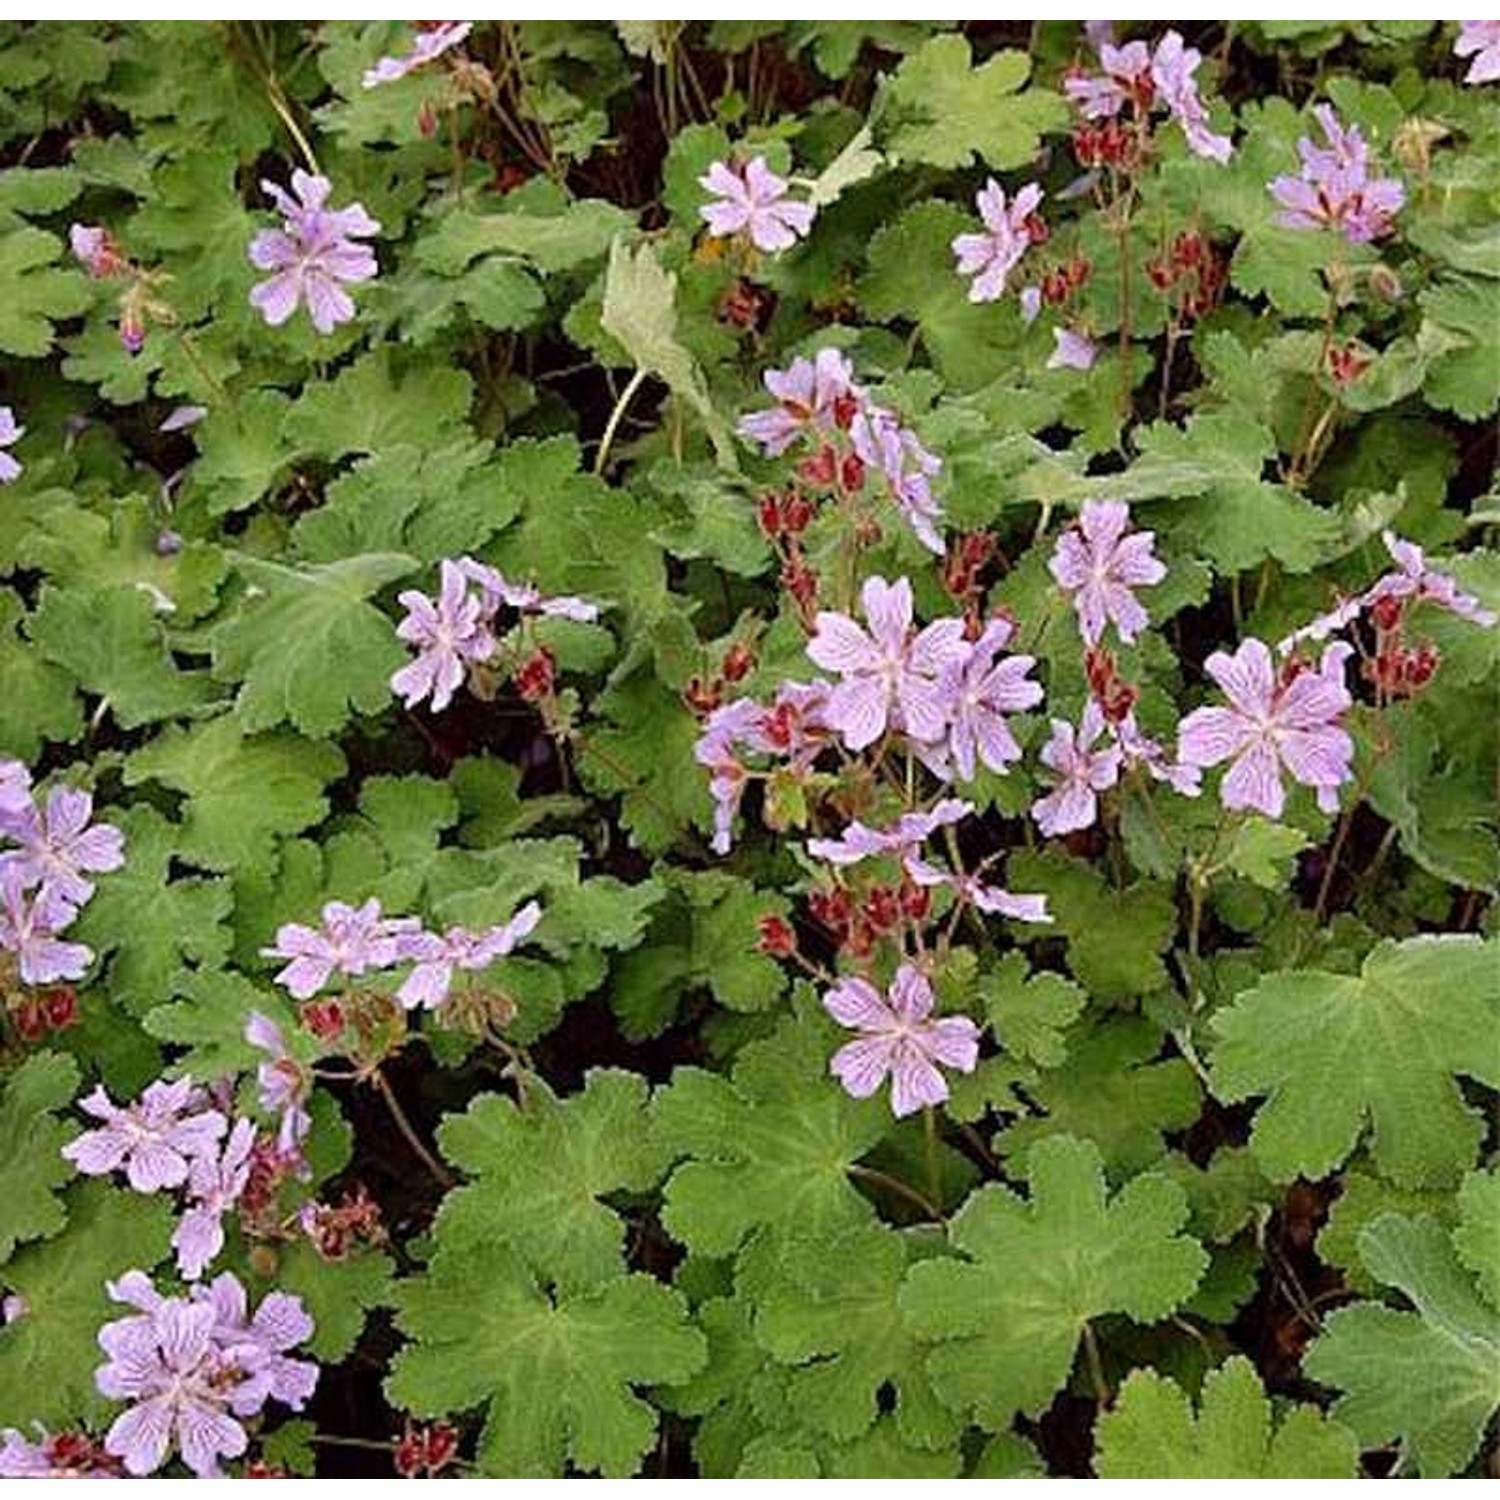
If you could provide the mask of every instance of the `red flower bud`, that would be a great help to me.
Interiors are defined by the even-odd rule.
[[[759,919],[759,936],[758,947],[761,952],[777,958],[787,957],[796,952],[797,946],[795,931],[787,921],[778,915],[770,914]]]
[[[845,456],[840,467],[840,478],[843,489],[848,493],[857,493],[862,489],[865,480],[866,468],[863,460],[857,455],[852,453]]]
[[[725,653],[721,666],[721,672],[724,679],[730,682],[740,682],[754,668],[756,660],[754,652],[742,642],[733,642]]]
[[[774,539],[781,534],[783,527],[780,504],[778,498],[773,492],[762,497],[758,506],[758,520],[761,531],[769,538]]]
[[[825,488],[834,484],[838,471],[838,456],[832,445],[824,444],[812,455],[804,459],[798,464],[796,472],[799,479],[814,487]]]
[[[889,887],[877,886],[868,893],[864,908],[864,917],[872,929],[882,932],[889,931],[899,923],[902,913],[901,903],[897,892]]]
[[[341,1035],[345,1024],[345,1016],[339,1000],[311,1000],[303,1004],[300,1010],[301,1025],[311,1034],[323,1042],[333,1042]]]
[[[803,496],[794,492],[783,501],[781,509],[781,522],[784,529],[789,535],[800,535],[811,521],[814,514],[814,506]]]
[[[519,695],[527,702],[540,702],[549,697],[553,690],[555,679],[555,661],[545,648],[539,648],[514,672],[513,681]]]

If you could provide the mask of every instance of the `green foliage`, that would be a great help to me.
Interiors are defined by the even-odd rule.
[[[118,1311],[106,1296],[105,1283],[131,1269],[151,1270],[167,1253],[172,1215],[167,1203],[90,1181],[77,1184],[63,1198],[67,1227],[53,1238],[26,1246],[3,1268],[4,1283],[25,1301],[26,1315],[0,1328],[0,1425],[20,1427],[37,1420],[56,1431],[100,1411],[102,1402],[94,1387],[93,1374],[100,1358],[95,1336],[99,1327]]]
[[[1494,946],[1474,937],[1445,936],[1381,943],[1366,960],[1358,977],[1307,970],[1271,974],[1214,1019],[1213,1089],[1226,1102],[1267,1095],[1255,1118],[1250,1145],[1260,1163],[1275,1180],[1323,1176],[1345,1160],[1368,1128],[1372,1160],[1392,1180],[1408,1187],[1454,1182],[1471,1161],[1484,1129],[1479,1112],[1465,1103],[1456,1074],[1500,1087],[1500,1037],[1495,1024],[1500,1005],[1500,973]]]
[[[1197,1414],[1189,1400],[1173,1381],[1150,1370],[1135,1370],[1120,1388],[1115,1406],[1101,1417],[1097,1433],[1096,1471],[1104,1479],[1349,1479],[1358,1477],[1358,1447],[1353,1434],[1309,1404],[1296,1405],[1277,1421],[1251,1362],[1237,1356],[1207,1376]]]
[[[437,1225],[438,1242],[445,1248],[494,1242],[542,1281],[569,1295],[623,1273],[627,1222],[600,1200],[610,1194],[650,1189],[662,1175],[668,1158],[647,1124],[645,1084],[638,1076],[620,1071],[593,1071],[581,1093],[558,1101],[542,1083],[527,1085],[524,1108],[495,1093],[478,1097],[464,1114],[448,1118],[439,1135],[444,1155],[475,1180],[447,1196]]]
[[[54,1191],[72,1175],[72,1168],[60,1155],[61,1149],[77,1132],[52,1114],[70,1103],[80,1078],[76,1063],[64,1054],[45,1052],[30,1057],[7,1078],[0,1099],[0,1264],[9,1259],[19,1241],[49,1238],[63,1228],[66,1215]]]
[[[1191,1295],[1208,1261],[1199,1244],[1179,1232],[1188,1216],[1185,1196],[1175,1184],[1153,1173],[1133,1178],[1114,1198],[1107,1198],[1101,1157],[1094,1145],[1063,1135],[1036,1144],[1028,1159],[1029,1200],[993,1183],[975,1193],[949,1226],[952,1245],[965,1259],[923,1261],[908,1272],[901,1298],[903,1313],[914,1333],[937,1344],[927,1364],[939,1397],[993,1430],[1005,1427],[1015,1413],[1037,1414],[1068,1379],[1081,1338],[1092,1320],[1116,1312],[1143,1323],[1166,1317]]]
[[[1355,1431],[1366,1448],[1401,1439],[1418,1474],[1435,1478],[1460,1472],[1472,1458],[1500,1400],[1500,1310],[1479,1294],[1470,1271],[1477,1234],[1484,1234],[1480,1205],[1471,1200],[1452,1238],[1433,1218],[1386,1214],[1359,1234],[1359,1249],[1366,1271],[1380,1284],[1398,1289],[1416,1310],[1404,1312],[1371,1301],[1335,1310],[1309,1351],[1305,1366],[1312,1377],[1345,1393],[1333,1408],[1337,1417]],[[1493,1244],[1482,1259],[1486,1276],[1493,1277]]]
[[[550,1297],[502,1245],[483,1241],[439,1251],[425,1274],[403,1280],[396,1288],[397,1323],[413,1342],[398,1353],[385,1386],[392,1401],[422,1416],[439,1416],[484,1405],[487,1413],[476,1459],[482,1474],[512,1477],[556,1475],[565,1463],[609,1477],[629,1477],[656,1437],[656,1415],[633,1388],[660,1382],[683,1382],[705,1363],[704,1337],[688,1324],[685,1304],[677,1293],[644,1275],[613,1276],[580,1293]]]

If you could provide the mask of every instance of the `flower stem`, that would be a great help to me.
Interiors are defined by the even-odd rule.
[[[595,456],[592,472],[597,475],[602,474],[612,443],[629,404],[647,377],[647,370],[637,369],[617,400],[612,410]]]
[[[370,1075],[370,1079],[384,1099],[398,1129],[406,1142],[435,1178],[446,1188],[454,1186],[457,1180],[453,1175],[431,1152],[419,1137],[396,1097],[388,1081],[377,1067]]]

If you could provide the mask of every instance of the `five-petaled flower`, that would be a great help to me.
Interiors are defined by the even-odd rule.
[[[1345,128],[1330,107],[1322,104],[1313,110],[1325,137],[1325,146],[1305,136],[1297,144],[1302,167],[1299,175],[1282,174],[1269,184],[1270,192],[1282,208],[1276,222],[1286,227],[1307,230],[1330,229],[1343,234],[1352,243],[1367,243],[1391,233],[1394,217],[1405,202],[1405,187],[1396,179],[1370,177],[1368,149],[1356,125]]]
[[[963,660],[947,668],[940,687],[949,707],[950,719],[946,748],[961,779],[973,780],[979,761],[994,772],[1003,773],[1022,756],[1006,716],[1037,706],[1043,699],[1043,687],[1028,676],[1037,663],[1032,655],[999,655],[1015,635],[1015,626],[1011,620],[1001,617],[990,620]]]
[[[1077,729],[1065,720],[1051,720],[1051,736],[1039,755],[1043,763],[1057,774],[1058,781],[1053,791],[1033,803],[1032,812],[1039,827],[1049,837],[1090,828],[1098,817],[1098,793],[1117,784],[1123,755],[1118,743],[1095,748],[1106,727],[1103,714],[1094,700],[1089,699]]]
[[[985,226],[984,232],[959,234],[951,243],[959,275],[973,277],[968,296],[971,302],[997,301],[1004,293],[1008,276],[1023,257],[1033,241],[1032,221],[1045,194],[1036,182],[1022,187],[1009,203],[1001,186],[991,177],[977,195],[976,205]]]
[[[417,648],[417,657],[392,675],[390,685],[409,708],[430,697],[433,712],[445,710],[465,677],[468,663],[483,663],[493,655],[497,646],[483,598],[470,592],[470,579],[457,561],[444,559],[440,568],[440,591],[435,601],[418,590],[404,590],[397,600],[408,612],[395,631],[400,639]]]
[[[1320,808],[1329,813],[1338,809],[1338,788],[1350,778],[1354,745],[1340,721],[1352,704],[1345,682],[1345,665],[1353,650],[1342,641],[1327,646],[1316,669],[1292,658],[1278,670],[1267,645],[1251,637],[1232,656],[1220,651],[1209,656],[1204,667],[1229,698],[1229,707],[1202,707],[1186,716],[1179,727],[1179,761],[1205,768],[1232,761],[1219,789],[1222,803],[1228,809],[1255,809],[1271,819],[1280,819],[1285,805],[1284,770],[1297,782],[1315,789]]]
[[[371,248],[357,241],[378,234],[382,226],[357,203],[336,211],[326,207],[333,186],[328,179],[298,170],[292,173],[292,194],[271,181],[261,183],[283,217],[283,228],[262,230],[251,241],[248,255],[255,268],[275,273],[252,289],[249,299],[271,327],[284,324],[304,301],[316,331],[325,334],[354,316],[354,302],[343,287],[375,278],[378,266]]]
[[[334,972],[350,977],[394,966],[403,955],[403,940],[420,928],[416,918],[384,918],[379,899],[371,898],[357,908],[335,900],[324,905],[321,930],[290,922],[278,928],[275,945],[262,951],[263,956],[289,960],[274,978],[298,1000],[308,999],[326,985]]]
[[[1114,623],[1123,641],[1132,643],[1150,621],[1132,590],[1157,584],[1166,576],[1166,568],[1154,554],[1154,532],[1146,531],[1129,532],[1129,509],[1118,501],[1091,501],[1084,503],[1077,526],[1060,533],[1048,568],[1056,582],[1069,592],[1079,620],[1082,637],[1089,646],[1098,644],[1109,621]]]
[[[913,635],[913,601],[910,583],[904,577],[892,584],[877,576],[866,579],[860,594],[868,630],[846,615],[820,610],[807,651],[813,662],[843,679],[832,691],[826,715],[851,750],[860,750],[877,740],[888,726],[902,729],[915,739],[931,741],[942,738],[949,720],[939,680],[946,668],[967,658],[969,648],[960,619],[939,619]]]
[[[0,854],[0,864],[20,871],[27,884],[38,886],[41,895],[79,906],[89,901],[95,887],[86,874],[111,872],[124,863],[124,839],[118,828],[106,823],[90,825],[94,802],[90,793],[66,786],[52,788],[43,807],[28,806],[15,817],[0,820],[0,827],[20,845],[19,849]]]
[[[716,199],[701,206],[700,213],[712,237],[728,237],[744,232],[757,249],[769,253],[785,250],[810,231],[815,211],[809,204],[790,199],[788,181],[771,171],[764,157],[757,155],[742,163],[715,162],[698,181]]]
[[[147,1086],[137,1102],[127,1106],[115,1105],[101,1085],[78,1102],[78,1107],[103,1124],[82,1134],[62,1148],[62,1155],[86,1175],[105,1175],[123,1168],[131,1188],[143,1194],[186,1184],[194,1158],[215,1155],[228,1124],[221,1112],[205,1107],[191,1077],[185,1076],[172,1082],[157,1081]]]
[[[822,997],[825,1008],[840,1025],[859,1031],[862,1036],[839,1049],[830,1060],[830,1070],[854,1098],[865,1098],[875,1093],[890,1076],[892,1112],[899,1118],[948,1099],[949,1088],[939,1066],[971,1073],[978,1060],[979,1029],[970,1018],[961,1016],[933,1018],[934,995],[928,978],[911,963],[902,964],[885,996],[863,977],[845,977]]]
[[[402,956],[417,963],[396,994],[407,1009],[421,1007],[436,1009],[447,1000],[456,969],[478,973],[509,954],[534,931],[543,916],[539,903],[530,900],[506,922],[479,932],[452,926],[442,935],[426,932],[413,935],[405,944]]]

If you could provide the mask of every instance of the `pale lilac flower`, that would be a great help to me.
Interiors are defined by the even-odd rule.
[[[985,883],[978,876],[937,866],[912,854],[904,861],[905,872],[919,886],[930,888],[941,887],[951,889],[959,901],[972,905],[981,912],[1032,923],[1051,923],[1053,919],[1047,908],[1046,895],[1013,893],[1003,888]]]
[[[1339,722],[1353,702],[1345,685],[1345,664],[1352,652],[1344,642],[1328,645],[1316,670],[1291,661],[1278,673],[1266,644],[1254,638],[1244,641],[1233,656],[1218,651],[1209,656],[1204,667],[1227,695],[1231,706],[1199,708],[1187,716],[1179,727],[1179,761],[1205,768],[1233,760],[1219,792],[1226,809],[1256,809],[1275,821],[1284,809],[1283,768],[1297,782],[1315,789],[1319,805],[1326,813],[1338,809],[1338,788],[1350,778],[1354,744]]]
[[[1107,622],[1114,622],[1123,642],[1132,643],[1150,620],[1132,590],[1155,585],[1166,576],[1166,568],[1154,554],[1154,531],[1127,532],[1130,512],[1125,504],[1115,501],[1089,501],[1084,504],[1076,527],[1060,533],[1048,568],[1056,582],[1070,593],[1085,644],[1096,645],[1102,638]]]
[[[158,1471],[175,1449],[198,1478],[218,1477],[220,1458],[240,1456],[248,1445],[245,1430],[231,1414],[250,1415],[263,1405],[250,1381],[257,1353],[253,1347],[225,1350],[214,1343],[215,1309],[208,1304],[158,1296],[152,1312],[107,1323],[98,1332],[98,1342],[108,1361],[95,1372],[95,1383],[102,1396],[134,1403],[114,1420],[105,1439],[105,1450],[122,1459],[129,1474],[139,1477]],[[108,1287],[114,1300],[127,1300],[119,1283]],[[137,1276],[149,1285],[142,1272],[132,1272],[122,1282]]]
[[[747,783],[748,773],[737,757],[736,749],[752,725],[759,725],[765,710],[751,699],[745,698],[723,705],[710,714],[694,749],[695,760],[710,771],[710,794],[715,809],[712,847],[715,854],[726,855],[732,847],[733,821]]]
[[[1055,348],[1046,362],[1046,369],[1068,368],[1086,372],[1092,368],[1097,358],[1098,350],[1093,340],[1075,330],[1060,326],[1053,329]]]
[[[852,751],[874,743],[890,724],[919,740],[938,740],[946,731],[949,713],[938,682],[943,669],[968,655],[961,619],[940,619],[912,635],[913,598],[909,582],[903,578],[892,584],[877,576],[866,579],[861,596],[868,631],[848,616],[821,610],[816,619],[817,632],[806,648],[813,662],[842,678],[832,693],[826,716]]]
[[[1154,90],[1151,53],[1145,42],[1137,40],[1116,47],[1107,38],[1100,41],[1097,48],[1102,73],[1098,75],[1070,72],[1064,79],[1064,91],[1086,119],[1114,118],[1127,103],[1134,102],[1142,109],[1149,108]]]
[[[12,483],[23,473],[23,466],[7,452],[3,451],[24,436],[26,429],[18,424],[11,406],[0,405],[0,484]]]
[[[277,1147],[285,1157],[300,1159],[301,1147],[311,1128],[311,1118],[304,1105],[312,1084],[307,1069],[290,1054],[280,1028],[260,1011],[251,1011],[243,1034],[249,1043],[268,1054],[268,1060],[259,1064],[257,1070],[258,1104],[265,1113],[279,1115]]]
[[[190,1160],[187,1185],[192,1201],[178,1222],[171,1239],[181,1276],[195,1281],[223,1248],[225,1237],[221,1218],[236,1205],[249,1180],[256,1131],[252,1120],[238,1119],[220,1151],[198,1155]]]
[[[710,792],[715,808],[713,852],[726,855],[732,846],[732,824],[750,775],[737,754],[741,748],[780,759],[797,772],[807,770],[827,744],[833,729],[826,716],[831,690],[828,684],[817,679],[810,684],[784,680],[769,708],[748,698],[731,701],[710,713],[694,749],[695,761],[711,771]]]
[[[32,1423],[38,1439],[32,1442],[15,1429],[0,1429],[0,1479],[112,1479],[120,1477],[117,1464],[89,1440],[74,1434],[52,1435],[39,1423]]]
[[[482,613],[481,626],[492,628],[494,617],[503,606],[521,613],[588,623],[598,619],[599,605],[575,596],[545,596],[536,585],[509,582],[498,570],[467,556],[458,559],[456,565],[464,577],[480,588]],[[445,562],[444,567],[454,565]]]
[[[250,300],[271,327],[284,324],[304,301],[315,328],[324,335],[354,316],[354,303],[342,285],[365,282],[377,276],[377,263],[370,248],[356,241],[379,233],[381,226],[357,203],[336,211],[325,208],[333,186],[328,179],[297,170],[292,175],[293,194],[266,180],[261,185],[284,218],[283,229],[259,231],[251,241],[248,254],[255,268],[276,273],[251,289]]]
[[[1119,723],[1110,725],[1122,753],[1124,768],[1143,767],[1154,780],[1169,785],[1181,795],[1195,797],[1200,794],[1202,773],[1200,767],[1171,760],[1163,744],[1140,729],[1133,712],[1129,712]]]
[[[1321,147],[1306,136],[1299,141],[1300,176],[1280,175],[1269,184],[1270,191],[1282,208],[1275,221],[1283,226],[1304,230],[1333,229],[1355,243],[1365,243],[1382,237],[1392,231],[1394,216],[1404,204],[1404,187],[1396,179],[1370,178],[1365,144],[1356,127],[1343,128],[1333,110],[1323,105],[1314,112],[1328,144]]]
[[[865,979],[845,978],[823,996],[824,1009],[841,1025],[862,1032],[860,1038],[843,1046],[830,1060],[830,1069],[851,1096],[862,1099],[876,1093],[888,1075],[892,1080],[891,1106],[898,1119],[947,1099],[950,1091],[938,1065],[970,1073],[977,1064],[979,1029],[969,1017],[932,1018],[934,995],[928,980],[914,965],[903,963],[885,997]]]
[[[737,428],[742,436],[760,445],[767,456],[780,456],[804,433],[827,433],[846,423],[863,401],[863,392],[854,384],[852,367],[843,353],[833,348],[822,348],[811,360],[800,356],[785,370],[767,370],[763,376],[764,385],[778,405],[742,417]]]
[[[25,1298],[21,1294],[11,1293],[0,1297],[0,1327],[13,1324],[28,1315],[30,1308]]]
[[[1454,54],[1460,57],[1473,56],[1474,60],[1465,75],[1464,81],[1469,84],[1480,84],[1500,80],[1500,20],[1460,20],[1460,33],[1453,47]]]
[[[1039,755],[1043,763],[1057,774],[1058,781],[1053,791],[1033,804],[1032,813],[1038,825],[1047,836],[1053,837],[1091,827],[1098,817],[1097,793],[1117,784],[1123,754],[1117,744],[1095,749],[1106,724],[1098,705],[1091,699],[1085,707],[1077,730],[1067,721],[1053,719],[1050,739]]]
[[[159,432],[168,434],[187,430],[201,422],[208,414],[208,408],[200,405],[181,405],[174,408],[157,428]]]
[[[966,658],[948,667],[941,686],[951,710],[947,747],[962,779],[973,780],[979,761],[997,773],[1004,773],[1022,754],[1005,716],[1037,706],[1043,699],[1043,688],[1028,675],[1037,663],[1031,655],[1015,655],[996,660],[1016,631],[1011,621],[1001,618],[989,621],[980,637],[971,647]]]
[[[216,1316],[211,1338],[220,1349],[238,1358],[244,1358],[244,1351],[252,1351],[250,1389],[246,1399],[254,1401],[256,1410],[268,1397],[296,1410],[301,1410],[316,1388],[319,1370],[314,1362],[286,1357],[289,1351],[310,1338],[316,1329],[299,1296],[281,1292],[269,1292],[250,1316],[246,1289],[232,1273],[222,1272],[206,1286],[194,1286],[190,1292],[195,1305],[211,1306]]]
[[[1363,596],[1363,607],[1367,609],[1382,599],[1391,598],[1430,603],[1470,622],[1489,627],[1497,623],[1496,613],[1483,606],[1479,598],[1463,591],[1452,574],[1429,568],[1422,548],[1397,536],[1393,531],[1385,530],[1381,536],[1398,570],[1381,577]]]
[[[855,416],[849,429],[853,448],[863,462],[883,475],[895,504],[921,543],[940,557],[947,549],[936,527],[943,515],[931,492],[930,478],[941,470],[941,460],[924,448],[914,432],[904,427],[894,413],[882,407],[866,407]]]
[[[408,612],[395,631],[400,639],[418,648],[417,658],[393,674],[389,684],[409,709],[430,695],[432,712],[441,712],[448,706],[465,676],[467,662],[485,662],[495,653],[496,645],[482,600],[471,595],[464,570],[455,562],[445,559],[440,566],[440,591],[436,602],[417,590],[404,590],[397,600]]]
[[[1151,74],[1156,93],[1182,128],[1190,149],[1197,155],[1226,164],[1233,150],[1229,137],[1216,134],[1209,129],[1207,112],[1202,103],[1194,75],[1203,58],[1198,50],[1186,46],[1180,34],[1171,29],[1159,40],[1152,61]]]
[[[755,248],[770,253],[788,248],[809,232],[815,214],[811,205],[787,199],[789,183],[771,171],[764,157],[757,155],[744,164],[713,163],[698,183],[717,198],[699,209],[712,237],[725,237],[746,231]]]
[[[379,898],[371,898],[357,908],[335,900],[324,905],[321,930],[294,923],[284,924],[277,930],[275,946],[261,951],[263,956],[290,960],[274,977],[298,1000],[306,1000],[327,984],[334,972],[354,978],[368,971],[389,968],[400,960],[403,938],[420,928],[416,918],[383,918]]]
[[[228,1126],[223,1113],[201,1107],[191,1078],[185,1076],[173,1082],[153,1081],[134,1104],[117,1107],[101,1085],[79,1101],[79,1108],[104,1124],[85,1132],[62,1148],[61,1154],[85,1175],[100,1176],[124,1168],[130,1188],[144,1194],[183,1185],[189,1179],[191,1163],[196,1157],[217,1155],[217,1144]]]
[[[104,278],[119,275],[129,269],[129,263],[121,254],[109,230],[102,227],[75,223],[70,226],[69,237],[71,251],[92,278]]]
[[[1018,296],[1023,322],[1028,326],[1035,322],[1040,313],[1043,301],[1041,288],[1037,285],[1031,285],[1022,289]]]
[[[1083,29],[1086,41],[1098,53],[1104,46],[1113,42],[1115,22],[1111,20],[1084,20]]]
[[[886,829],[875,829],[858,820],[851,821],[838,839],[811,839],[807,851],[814,856],[838,867],[847,867],[868,858],[888,855],[904,860],[911,855],[939,828],[957,824],[974,811],[973,803],[957,799],[942,799],[928,811],[905,813]]]
[[[91,793],[60,785],[49,792],[44,811],[31,806],[5,828],[22,848],[0,855],[0,864],[20,870],[27,886],[39,886],[42,894],[78,906],[88,901],[95,889],[84,873],[103,873],[119,869],[124,862],[124,839],[118,828],[104,822],[89,827],[94,802]]]
[[[1033,241],[1028,221],[1035,215],[1044,195],[1042,188],[1036,182],[1023,186],[1008,205],[1004,189],[991,177],[976,196],[976,206],[985,225],[985,232],[960,234],[952,242],[951,249],[956,257],[958,275],[974,277],[969,292],[969,300],[977,303],[997,300],[1003,295],[1008,275],[1023,257]]]
[[[441,935],[426,932],[416,934],[406,942],[404,956],[418,962],[396,994],[405,1008],[439,1008],[448,997],[456,969],[474,973],[485,969],[498,959],[508,955],[533,932],[543,916],[539,903],[530,900],[506,922],[480,932],[454,926]]]
[[[10,834],[33,810],[30,771],[21,761],[0,758],[0,834]]]
[[[55,934],[67,927],[78,914],[75,907],[45,889],[28,896],[28,882],[23,871],[14,864],[0,865],[0,949],[16,955],[20,979],[29,986],[82,978],[93,960],[93,951],[85,945],[59,940]]]
[[[400,57],[382,57],[362,75],[362,86],[368,90],[405,77],[462,43],[472,31],[472,23],[467,21],[447,21],[435,23],[418,30],[411,49]]]

